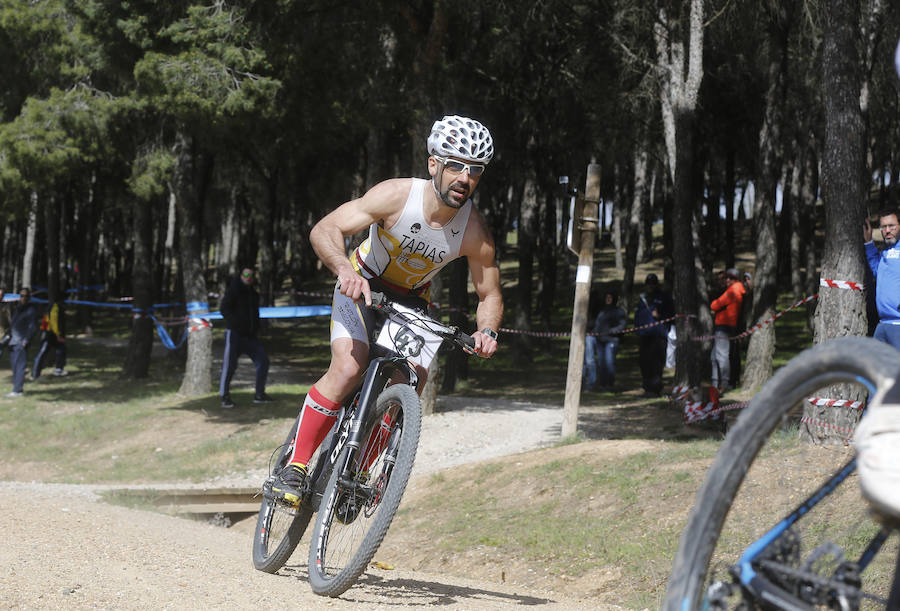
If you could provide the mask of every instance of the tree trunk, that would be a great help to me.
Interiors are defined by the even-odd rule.
[[[864,282],[866,263],[862,246],[861,229],[865,215],[863,125],[860,107],[859,2],[848,0],[826,0],[824,8],[825,22],[823,44],[823,95],[825,102],[825,141],[822,174],[822,197],[826,212],[825,246],[822,264],[822,278],[845,281]],[[863,292],[836,288],[820,287],[815,319],[815,340],[817,344],[837,337],[866,334],[865,301]],[[831,409],[807,404],[804,414],[812,420],[843,428],[853,427],[860,414],[858,410]],[[807,424],[805,431],[807,436],[816,442],[841,443],[840,434],[830,428]],[[847,388],[833,388],[831,398],[859,399]]]
[[[51,304],[55,302],[61,295],[60,286],[60,242],[59,238],[60,232],[60,198],[55,195],[46,199],[44,206],[44,213],[46,240],[47,270],[48,304],[48,311]]]
[[[465,330],[469,330],[467,323],[467,315],[469,311],[468,296],[468,279],[469,275],[467,263],[465,259],[460,258],[448,265],[448,271],[443,273],[449,273],[448,294],[450,324]],[[447,354],[441,390],[444,394],[454,392],[457,379],[468,379],[468,357],[459,350],[452,350]]]
[[[76,284],[80,294],[80,298],[88,298],[82,292],[85,286],[98,280],[94,273],[96,266],[99,248],[100,236],[98,229],[98,217],[97,212],[102,206],[102,202],[98,202],[95,189],[96,175],[92,174],[87,199],[78,206],[77,229],[77,234],[80,238],[77,257],[78,267],[76,275]],[[77,319],[79,328],[90,337],[92,332],[93,308],[77,308]]]
[[[533,265],[536,240],[538,212],[537,188],[533,171],[528,169],[521,198],[518,231],[518,260],[519,264],[517,293],[518,303],[514,323],[516,329],[531,330],[531,307],[533,291]],[[515,363],[520,366],[530,364],[532,356],[531,341],[528,335],[517,335],[514,340],[516,348],[513,357]]]
[[[538,298],[538,314],[541,325],[545,328],[550,328],[553,309],[557,286],[557,275],[558,261],[555,237],[557,232],[549,231],[539,231],[538,236],[539,246],[536,253],[538,258],[540,277],[540,288]],[[553,199],[549,197],[541,197],[540,215],[542,219],[541,226],[545,228],[555,227],[557,223],[556,218],[556,210]]]
[[[124,364],[119,377],[125,379],[138,379],[147,377],[151,360],[154,324],[150,316],[153,303],[152,245],[152,207],[150,202],[135,199],[133,209],[133,225],[132,229],[134,254],[132,265],[132,290],[134,299],[132,311],[132,330]]]
[[[768,28],[767,42],[769,63],[767,72],[768,80],[765,115],[760,134],[760,176],[755,191],[756,195],[753,216],[754,240],[756,247],[756,265],[753,283],[753,298],[750,326],[766,321],[776,313],[777,290],[777,248],[775,222],[776,193],[782,165],[781,140],[787,77],[787,49],[789,24],[784,22],[777,16],[773,16]],[[764,325],[750,336],[742,382],[745,389],[758,389],[771,377],[775,345],[775,325]]]
[[[627,312],[631,312],[635,301],[633,297],[633,289],[635,281],[635,271],[638,258],[642,220],[646,212],[648,155],[646,138],[642,137],[638,140],[639,145],[634,152],[634,171],[633,180],[634,184],[630,208],[623,216],[625,220],[623,233],[625,242],[624,275],[621,300],[619,305]]]
[[[166,228],[166,234],[164,248],[163,271],[163,279],[162,283],[163,291],[162,297],[167,300],[174,290],[173,276],[177,277],[177,273],[174,268],[179,264],[175,255],[175,250],[177,210],[178,208],[176,195],[174,189],[170,189],[168,201],[168,210]]]
[[[172,177],[181,220],[180,229],[180,258],[185,300],[188,304],[189,327],[185,373],[178,393],[187,396],[200,396],[209,393],[211,388],[212,342],[212,329],[202,316],[209,311],[207,301],[207,290],[202,261],[202,251],[203,203],[200,197],[200,155],[195,149],[195,141],[180,131],[177,136],[176,149],[177,163]]]
[[[734,205],[736,189],[735,170],[735,165],[736,151],[730,146],[726,153],[726,161],[725,174],[723,186],[723,197],[725,205],[725,216],[724,220],[725,230],[725,243],[733,246],[727,250],[725,261],[727,267],[734,267],[736,246],[734,219]]]
[[[801,226],[801,238],[805,268],[805,295],[815,295],[818,291],[819,276],[818,271],[819,262],[818,250],[815,246],[815,235],[816,227],[820,225],[816,205],[820,186],[819,167],[819,158],[814,143],[810,142],[807,146],[806,153],[806,177],[803,182],[801,199],[804,212],[802,217],[809,220]],[[812,334],[815,326],[814,321],[816,305],[814,301],[806,306],[807,312],[807,331]]]
[[[703,0],[691,0],[687,45],[679,37],[682,31],[678,20],[672,20],[662,9],[654,31],[659,69],[661,73],[661,103],[665,138],[671,176],[674,187],[674,205],[672,213],[672,235],[692,237],[695,204],[693,183],[694,173],[693,129],[700,84],[702,80],[703,28]],[[672,247],[674,280],[674,294],[676,311],[680,313],[701,315],[697,283],[698,272],[695,268],[695,248],[693,239],[675,239]],[[676,384],[700,385],[704,369],[704,352],[691,342],[681,339],[676,352]],[[677,325],[678,338],[687,338],[696,334],[689,323],[691,319],[679,318]]]
[[[27,229],[25,245],[25,251],[22,264],[21,286],[31,288],[33,280],[33,264],[37,227],[37,223],[39,204],[39,198],[36,191],[32,191],[30,198],[30,206],[28,214]]]
[[[813,217],[801,217],[801,209],[804,205],[802,185],[806,179],[805,172],[806,157],[805,152],[805,143],[798,143],[793,164],[793,176],[791,182],[791,204],[788,218],[790,225],[788,248],[789,252],[788,261],[792,294],[795,301],[803,297],[803,281],[801,273],[801,269],[803,262],[801,257],[802,247],[800,231],[801,223],[801,218],[805,218],[807,223],[812,222]]]

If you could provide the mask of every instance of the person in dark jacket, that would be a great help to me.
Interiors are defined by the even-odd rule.
[[[637,330],[639,338],[639,360],[642,378],[642,386],[646,394],[656,396],[661,394],[663,384],[662,379],[665,362],[668,330],[671,323],[653,324],[674,316],[674,303],[670,295],[661,289],[657,274],[649,273],[645,281],[645,291],[640,294],[636,308],[634,322],[635,327],[652,326]]]
[[[22,397],[27,365],[27,348],[32,338],[38,330],[39,318],[37,307],[31,301],[31,292],[29,288],[21,288],[18,304],[11,317],[9,346],[11,365],[13,376],[13,391],[5,395],[8,398]]]
[[[602,388],[609,388],[613,386],[615,379],[615,357],[618,351],[619,339],[618,332],[624,330],[626,323],[626,315],[623,309],[617,306],[618,295],[614,290],[604,292],[603,304],[595,319],[591,335],[586,336],[585,357],[585,382],[587,390],[596,390],[598,386]]]
[[[265,391],[270,359],[256,336],[259,329],[259,295],[253,287],[256,275],[251,268],[244,268],[239,277],[234,278],[226,291],[221,303],[220,309],[226,323],[225,346],[219,391],[222,408],[235,407],[230,394],[230,385],[240,354],[247,354],[255,364],[256,372],[254,403],[266,403],[272,400]]]

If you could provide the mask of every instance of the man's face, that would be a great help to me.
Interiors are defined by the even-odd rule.
[[[480,179],[480,175],[474,177],[468,166],[477,166],[483,168],[480,164],[469,164],[462,160],[450,157],[443,163],[432,155],[429,159],[429,172],[434,178],[434,182],[437,186],[440,198],[447,205],[453,208],[460,208],[473,193]]]
[[[30,298],[30,292],[26,290],[25,291],[21,291],[19,297],[19,301],[23,304],[28,302]]]
[[[252,285],[254,281],[255,277],[255,273],[250,269],[244,268],[241,273],[241,281],[247,285]]]
[[[880,218],[880,227],[883,239],[886,245],[891,246],[896,245],[898,238],[898,234],[900,229],[897,216],[894,213]]]

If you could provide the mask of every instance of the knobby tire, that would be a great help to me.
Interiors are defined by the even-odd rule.
[[[359,511],[357,517],[343,525],[338,518],[343,489],[339,482],[341,467],[346,464],[350,447],[344,448],[325,489],[313,532],[309,556],[309,579],[312,590],[318,595],[337,597],[352,586],[363,572],[379,547],[397,510],[410,476],[418,444],[421,425],[421,408],[418,396],[410,386],[397,384],[389,387],[376,400],[376,415],[365,434],[359,453],[363,453],[368,438],[380,425],[382,416],[389,408],[395,411],[394,427],[401,423],[399,447],[396,460],[377,503],[370,515],[368,508]],[[383,449],[376,460],[377,468],[371,471],[370,479],[378,477],[386,453]]]
[[[264,495],[259,512],[254,536],[252,552],[254,567],[258,570],[269,573],[275,573],[288,561],[301,539],[312,517],[313,511],[304,504],[299,507],[291,507]],[[273,471],[277,473],[287,462],[290,456],[299,420],[298,416],[283,446]]]
[[[712,555],[733,500],[755,458],[766,441],[775,431],[788,411],[812,392],[829,384],[865,380],[881,395],[890,387],[898,370],[898,352],[888,345],[869,338],[841,338],[805,350],[776,373],[764,386],[740,416],[720,448],[698,493],[686,527],[682,533],[668,584],[663,608],[669,611],[701,609]]]

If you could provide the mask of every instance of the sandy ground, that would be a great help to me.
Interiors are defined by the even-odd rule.
[[[339,600],[316,597],[307,586],[305,571],[292,561],[278,576],[253,570],[248,525],[230,529],[154,513],[104,504],[95,496],[96,487],[0,481],[0,528],[5,542],[0,548],[0,607],[15,609],[142,609],[197,608],[239,609],[260,607],[393,609],[435,606],[451,609],[494,609],[518,607],[573,609],[599,609],[597,602],[562,598],[556,593],[532,591],[491,581],[479,582],[443,575],[371,568]],[[545,446],[560,438],[561,408],[526,403],[449,398],[448,412],[426,418],[413,477],[420,477],[437,470]],[[256,481],[257,473],[245,476]]]

